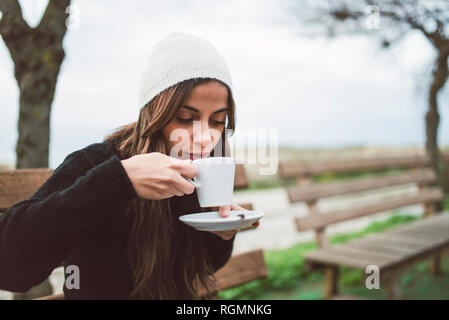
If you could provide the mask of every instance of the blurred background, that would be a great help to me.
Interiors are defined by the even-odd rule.
[[[447,88],[447,40],[449,36],[449,7],[444,1],[296,1],[252,0],[204,1],[154,0],[150,1],[82,0],[63,1],[70,17],[58,28],[54,19],[43,22],[44,11],[50,6],[48,0],[2,1],[0,27],[3,39],[0,43],[0,166],[4,169],[35,167],[56,168],[69,153],[101,140],[116,127],[138,120],[137,94],[141,72],[153,45],[173,31],[189,32],[209,40],[225,58],[233,77],[237,127],[233,139],[237,139],[248,129],[278,129],[278,160],[316,161],[334,159],[356,159],[369,157],[435,155],[434,150],[449,151],[449,92]],[[307,207],[291,204],[279,175],[260,176],[256,166],[247,166],[249,188],[235,193],[236,201],[249,201],[266,215],[257,231],[249,231],[236,239],[235,254],[259,248],[272,251],[266,261],[277,261],[272,281],[253,284],[253,288],[239,288],[223,293],[222,297],[253,298],[321,299],[322,275],[303,276],[302,266],[291,250],[293,245],[315,240],[313,232],[297,232],[292,219],[305,211]],[[422,213],[422,206],[413,206],[356,221],[350,221],[330,233],[359,232],[373,223],[399,215],[414,217]],[[428,279],[413,275],[409,279],[421,279],[422,284],[412,297],[448,298],[446,287]],[[21,23],[7,19],[7,9],[11,16],[20,11],[30,33],[41,23],[42,30],[29,37],[14,32]],[[60,292],[62,271],[58,269],[51,280],[55,292]],[[44,129],[38,141],[33,150],[32,128]],[[42,153],[41,162],[33,164],[27,159],[34,154]],[[329,200],[329,205],[343,201],[359,201],[353,197]],[[348,288],[359,280],[354,274],[348,274]],[[59,30],[50,41],[44,30]],[[37,124],[29,122],[40,117],[45,119]],[[439,121],[431,121],[437,110]],[[25,55],[23,48],[34,48],[29,52]],[[65,54],[61,60],[61,45]],[[55,4],[53,10],[62,10]]]
[[[137,96],[140,74],[153,44],[172,31],[189,32],[205,38],[215,45],[225,58],[232,73],[237,110],[237,136],[239,130],[250,128],[282,129],[279,134],[279,145],[300,148],[381,147],[408,147],[423,146],[425,142],[425,127],[424,116],[427,109],[427,95],[435,53],[431,44],[416,30],[412,30],[396,45],[384,51],[375,37],[384,27],[381,20],[379,29],[350,32],[331,38],[307,25],[299,15],[313,5],[305,1],[258,1],[152,1],[143,3],[139,1],[79,1],[72,1],[73,22],[63,40],[63,47],[66,55],[61,65],[51,111],[51,124],[49,165],[53,168],[60,164],[67,154],[88,144],[99,141],[111,130],[123,124],[137,120],[138,115]],[[5,165],[15,165],[15,148],[18,137],[18,88],[14,75],[14,65],[3,40],[0,44],[0,95],[2,110],[1,125],[0,162]],[[44,0],[19,0],[25,21],[34,28],[40,21],[48,2]],[[443,105],[440,109],[441,117],[438,141],[442,147],[449,145],[448,108],[443,107],[447,91],[443,89],[439,96]]]

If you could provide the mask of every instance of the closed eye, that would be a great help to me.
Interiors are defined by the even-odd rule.
[[[177,117],[177,120],[182,123],[189,123],[193,121],[193,118],[183,118]]]
[[[220,125],[224,125],[225,123],[226,122],[222,121],[211,120],[212,124],[219,126]]]
[[[191,118],[185,118],[177,117],[177,120],[182,123],[186,124],[190,123],[195,119]],[[211,124],[217,126],[221,125],[225,125],[225,121],[211,120],[210,119]]]

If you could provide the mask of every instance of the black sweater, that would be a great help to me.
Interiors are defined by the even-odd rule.
[[[0,215],[0,289],[18,292],[24,292],[46,279],[57,266],[63,263],[64,267],[75,265],[79,268],[80,278],[80,289],[70,289],[64,286],[65,299],[127,299],[131,290],[131,271],[126,259],[127,246],[130,224],[125,213],[126,205],[137,195],[120,161],[117,151],[106,143],[94,143],[67,156],[61,165],[56,168],[51,176],[29,199],[19,202]],[[209,232],[197,231],[201,233],[215,269],[221,268],[229,259],[232,252],[234,238],[226,241]],[[171,207],[176,216],[201,211],[195,192],[190,195],[170,198]],[[67,270],[66,278],[74,272]]]

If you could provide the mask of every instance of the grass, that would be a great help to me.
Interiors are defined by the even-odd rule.
[[[308,251],[316,249],[316,242],[298,243],[284,250],[268,250],[264,252],[269,276],[263,279],[257,280],[241,286],[223,291],[218,294],[220,299],[312,299],[323,299],[323,273],[319,271],[310,272],[306,270],[303,258]],[[402,285],[407,287],[409,294],[419,295],[419,288],[426,288],[427,296],[443,296],[449,300],[449,277],[437,284],[429,274],[426,261],[413,266],[402,279]],[[384,298],[384,290],[367,290],[363,285],[361,272],[357,269],[341,267],[339,284],[343,293],[360,296],[365,296],[375,300]],[[412,215],[405,215],[393,214],[392,216],[384,220],[371,223],[361,231],[333,236],[330,240],[332,244],[342,243],[352,239],[359,238],[371,233],[383,231],[393,227],[414,221],[420,217]],[[445,210],[449,210],[449,197],[445,197],[444,206]],[[447,266],[449,271],[449,258],[443,261],[443,269]],[[415,280],[421,278],[421,282]],[[444,295],[444,289],[448,293]]]
[[[404,299],[420,299],[424,300],[431,299],[442,299],[449,300],[449,274],[447,270],[449,270],[449,258],[443,258],[441,268],[447,272],[436,278],[429,273],[429,262],[422,262],[417,264],[408,269],[401,279],[401,288]],[[281,289],[277,288],[269,288],[253,296],[244,299],[264,300],[268,299],[279,300],[319,300],[323,299],[324,283],[324,277],[321,275],[314,277],[309,277],[299,282],[296,287],[286,288]],[[348,295],[373,300],[382,299],[386,298],[384,290],[370,290],[366,289],[361,279],[360,272],[356,273],[360,276],[352,278],[351,282],[341,279],[339,282],[339,292],[344,295]],[[342,269],[341,273],[346,273]]]

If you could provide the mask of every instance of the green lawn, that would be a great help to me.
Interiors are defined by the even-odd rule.
[[[401,288],[404,299],[420,299],[424,300],[431,299],[442,299],[449,300],[449,258],[446,257],[442,259],[442,274],[437,277],[432,276],[429,271],[429,266],[428,262],[422,262],[408,269],[401,279]],[[257,300],[272,299],[298,300],[323,299],[323,275],[317,275],[315,279],[306,279],[298,283],[295,288],[275,289],[267,289],[260,293],[248,298]],[[339,283],[339,289],[341,294],[354,296],[369,299],[385,299],[385,291],[373,289],[371,290],[366,289],[358,273],[352,273],[347,269],[345,280],[342,279]]]
[[[239,287],[219,292],[220,299],[323,299],[323,273],[319,271],[307,272],[303,262],[303,257],[306,252],[318,248],[315,242],[297,244],[284,250],[265,251],[265,258],[268,270],[268,277],[244,285]],[[401,280],[402,291],[405,299],[449,299],[449,257],[442,257],[442,274],[436,278],[430,275],[427,260],[415,265],[406,270]],[[375,289],[369,290],[365,288],[360,270],[342,267],[340,271],[339,289],[341,293],[374,299],[385,299],[384,291]],[[415,216],[395,214],[389,218],[379,222],[373,222],[361,231],[336,236],[331,239],[332,244],[340,243],[375,232],[379,232],[420,218]],[[445,201],[445,209],[449,211],[449,196]]]

